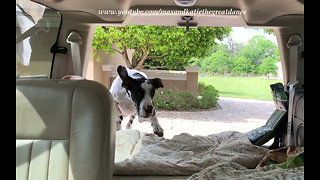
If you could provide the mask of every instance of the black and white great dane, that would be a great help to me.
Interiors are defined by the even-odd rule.
[[[155,90],[161,87],[164,87],[160,78],[148,79],[145,73],[129,68],[119,65],[117,68],[118,75],[111,85],[110,91],[116,103],[117,114],[116,123],[117,130],[121,130],[121,123],[124,117],[130,116],[130,119],[126,126],[127,129],[131,129],[132,123],[137,114],[140,123],[145,121],[149,121],[153,129],[154,134],[158,135],[159,137],[163,137],[163,130],[158,122],[153,101]]]

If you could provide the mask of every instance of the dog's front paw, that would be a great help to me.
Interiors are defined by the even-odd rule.
[[[116,131],[121,130],[121,121],[116,121]]]
[[[131,129],[132,127],[132,125],[129,121],[126,126],[126,129]]]
[[[163,134],[163,129],[159,126],[161,125],[155,125],[157,126],[153,126],[153,130],[154,134],[155,134],[160,137],[163,137],[164,133]]]
[[[154,131],[154,135],[155,134],[160,137],[163,137],[164,133],[163,135],[163,131],[159,132],[160,131]]]

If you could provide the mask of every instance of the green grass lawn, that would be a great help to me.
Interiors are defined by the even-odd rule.
[[[282,80],[268,79],[264,79],[261,77],[234,77],[212,76],[205,76],[203,77],[199,76],[199,81],[208,84],[213,85],[219,92],[219,96],[222,97],[233,97],[238,98],[253,99],[266,100],[271,101],[272,99],[270,84],[273,84],[279,82],[283,83]]]

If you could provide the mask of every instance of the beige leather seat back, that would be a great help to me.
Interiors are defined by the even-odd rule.
[[[16,80],[16,180],[30,180],[34,179],[45,180],[107,180],[112,178],[114,158],[115,138],[115,108],[113,99],[108,90],[102,85],[96,82],[85,80],[74,81],[64,80]]]

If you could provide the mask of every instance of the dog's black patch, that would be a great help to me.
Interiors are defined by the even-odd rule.
[[[132,99],[136,104],[137,111],[139,111],[140,104],[143,99],[145,95],[145,91],[141,86],[142,83],[145,82],[146,79],[145,78],[139,79],[134,79],[132,78],[131,80],[132,82],[128,88],[128,89],[131,93],[131,97]]]
[[[157,89],[158,88],[162,87],[163,88],[164,87],[161,79],[159,78],[155,78],[153,79],[149,79],[149,81],[153,86],[153,87]]]

